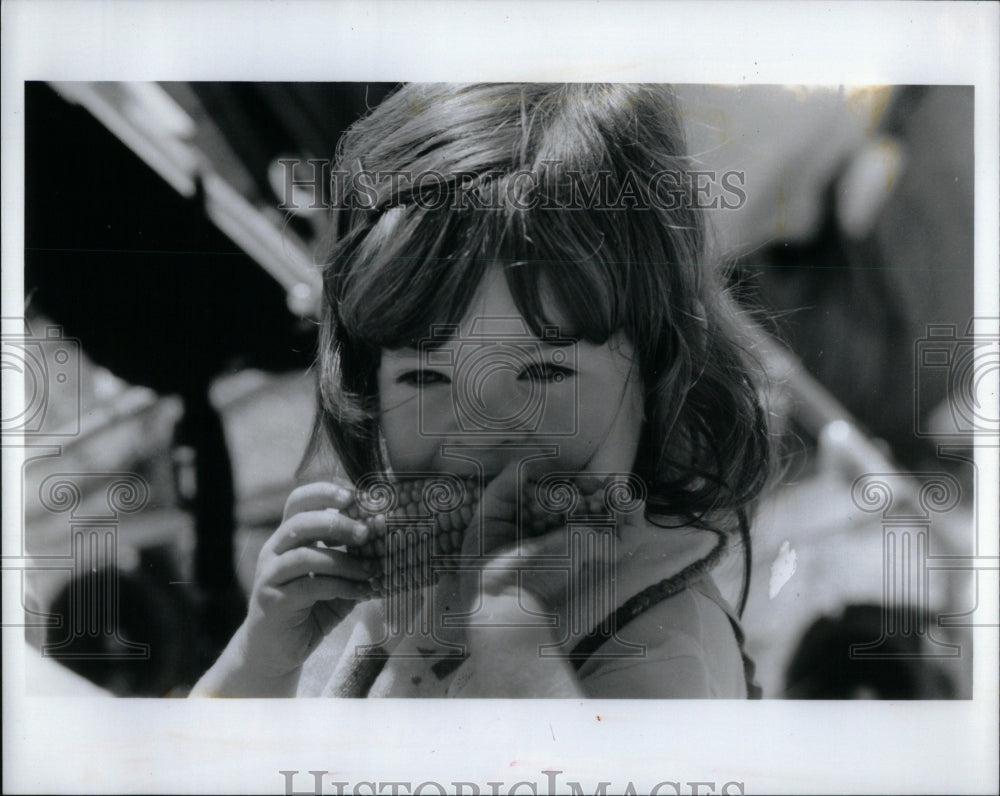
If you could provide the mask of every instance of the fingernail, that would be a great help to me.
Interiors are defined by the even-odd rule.
[[[354,522],[354,537],[356,542],[363,543],[367,538],[369,534],[369,529],[365,524],[358,522]]]

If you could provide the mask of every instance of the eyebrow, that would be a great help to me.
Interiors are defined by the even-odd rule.
[[[416,347],[409,346],[398,348],[389,348],[385,349],[385,356],[391,358],[413,358],[419,356],[419,351]]]
[[[565,337],[555,341],[532,337],[524,338],[512,337],[508,338],[513,344],[523,340],[529,344],[538,346],[543,349],[559,349],[578,344],[580,340],[575,337]],[[411,344],[397,348],[386,348],[387,355],[392,358],[403,359],[420,358],[421,350]],[[426,351],[435,351],[441,349],[441,345],[427,346]],[[484,336],[483,343],[493,342],[497,337]],[[458,340],[459,343],[473,343],[477,341],[473,338]]]

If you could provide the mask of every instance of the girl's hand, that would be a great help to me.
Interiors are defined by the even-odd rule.
[[[237,633],[242,661],[262,678],[282,678],[297,670],[329,631],[345,617],[357,602],[374,595],[368,581],[374,572],[371,563],[331,547],[364,543],[369,533],[367,526],[339,512],[353,501],[354,491],[346,481],[312,483],[296,488],[286,502],[282,523],[264,545],[259,556],[246,621]]]
[[[466,609],[473,612],[472,623],[464,634],[474,665],[452,685],[453,694],[474,697],[508,696],[575,697],[584,693],[571,666],[562,658],[542,655],[542,649],[558,641],[554,630],[543,618],[565,602],[568,580],[562,571],[553,571],[525,562],[525,556],[566,556],[566,529],[516,543],[518,528],[517,508],[518,468],[511,465],[485,488],[473,521],[464,538],[462,557],[481,562],[480,568],[462,572],[459,585],[461,600]]]
[[[599,521],[592,527],[574,523],[575,546],[566,527],[559,527],[539,536],[523,536],[518,542],[518,474],[515,466],[503,470],[485,489],[476,514],[464,538],[462,557],[482,561],[482,568],[468,572],[462,585],[463,603],[470,608],[475,608],[478,601],[486,597],[506,594],[523,598],[529,592],[535,601],[552,608],[565,607],[571,589],[570,572],[578,576],[586,569],[590,589],[600,588],[602,579],[608,576],[618,553],[621,539],[636,534],[644,535],[646,531],[642,501],[631,501],[627,511],[614,511],[615,535],[608,539],[608,524]],[[593,483],[597,487],[601,481],[594,476]]]

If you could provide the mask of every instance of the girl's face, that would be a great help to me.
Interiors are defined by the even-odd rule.
[[[474,476],[480,468],[486,479],[495,476],[508,463],[548,450],[545,468],[576,472],[631,473],[638,445],[643,411],[643,392],[630,344],[618,334],[602,346],[533,335],[517,308],[499,266],[488,271],[456,333],[441,336],[446,340],[414,349],[383,350],[378,376],[382,428],[390,465],[396,473],[444,472]]]

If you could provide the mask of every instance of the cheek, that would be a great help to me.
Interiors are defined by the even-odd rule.
[[[395,469],[407,466],[403,463],[411,457],[414,452],[410,431],[412,427],[402,413],[397,411],[392,413],[382,415],[380,426],[386,445],[390,465]]]
[[[585,456],[589,469],[613,472],[630,472],[634,464],[643,425],[644,403],[642,383],[627,359],[605,355],[597,360],[598,365],[583,375],[580,386],[579,417],[579,432],[573,444],[575,457]]]
[[[621,451],[619,458],[627,459],[630,465],[629,451],[633,455],[637,446],[642,424],[642,413],[641,389],[636,385],[622,383],[613,385],[608,384],[593,392],[591,401],[581,401],[581,437],[590,445],[611,448]]]
[[[389,465],[398,473],[423,471],[435,469],[436,455],[439,449],[439,442],[420,434],[415,413],[411,416],[409,412],[398,412],[382,419],[381,428],[385,442]]]
[[[426,457],[424,440],[418,432],[417,402],[412,400],[394,385],[386,383],[380,378],[380,427],[386,446],[390,466],[395,470],[400,471],[420,469]]]

